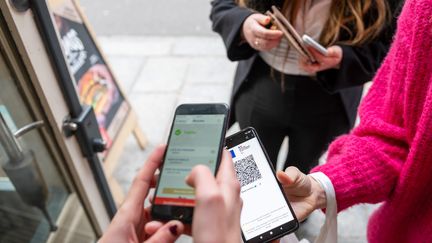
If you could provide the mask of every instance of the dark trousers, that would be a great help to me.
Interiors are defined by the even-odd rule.
[[[284,167],[295,166],[305,173],[318,164],[318,160],[329,144],[336,136],[348,132],[350,128],[348,120],[339,94],[329,94],[316,81],[309,77],[289,75],[284,76],[284,90],[282,91],[281,74],[274,70],[273,79],[270,74],[270,68],[262,59],[258,58],[248,79],[244,84],[235,100],[235,114],[241,128],[250,126],[255,128],[274,166],[275,165],[282,141],[287,135],[289,140],[289,151]]]

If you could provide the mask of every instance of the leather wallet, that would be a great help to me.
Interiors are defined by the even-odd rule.
[[[277,28],[283,32],[284,36],[288,41],[293,48],[302,56],[306,58],[309,62],[313,63],[317,62],[315,57],[309,51],[304,44],[300,36],[295,29],[278,9],[277,7],[273,6],[271,8],[272,12],[267,10],[266,14],[271,17],[272,23],[277,26]]]

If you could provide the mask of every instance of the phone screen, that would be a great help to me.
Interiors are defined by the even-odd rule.
[[[194,207],[194,190],[185,183],[185,179],[195,165],[202,164],[208,166],[212,172],[215,172],[218,161],[218,157],[221,146],[221,137],[226,115],[222,114],[188,114],[186,115],[177,115],[175,116],[165,157],[154,202],[155,205],[169,205],[190,207]]]
[[[249,242],[262,242],[262,241],[275,238],[277,235],[286,234],[285,232],[294,230],[297,226],[297,222],[287,201],[278,183],[273,170],[268,160],[254,131],[250,130],[246,130],[246,132],[240,132],[237,138],[234,134],[231,144],[227,141],[227,145],[232,157],[237,176],[241,186],[241,197],[243,200],[243,206],[241,214],[241,226],[244,239]]]

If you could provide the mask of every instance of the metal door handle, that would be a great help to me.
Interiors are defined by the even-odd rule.
[[[46,218],[50,226],[50,231],[55,231],[57,227],[50,216],[47,209],[46,204],[48,190],[39,168],[36,162],[36,158],[32,150],[26,150],[24,151],[17,139],[19,137],[34,129],[44,126],[44,121],[39,121],[33,122],[19,129],[14,134],[8,127],[2,114],[0,112],[0,142],[3,146],[9,158],[5,162],[2,167],[11,182],[14,186],[16,191],[23,201],[32,206],[38,207]]]
[[[14,134],[15,138],[19,138],[20,137],[26,133],[34,129],[40,128],[40,127],[44,126],[44,122],[42,121],[37,121],[26,125],[23,127],[17,130]]]
[[[0,142],[3,146],[11,160],[12,161],[20,161],[23,157],[23,150],[20,145],[17,139],[26,133],[34,129],[42,127],[45,123],[43,121],[39,121],[33,122],[19,129],[14,133],[10,130],[2,114],[0,112]]]

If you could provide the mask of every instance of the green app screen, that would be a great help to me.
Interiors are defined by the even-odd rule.
[[[194,190],[185,183],[185,179],[195,165],[202,164],[208,166],[213,173],[217,163],[217,159],[221,138],[224,120],[225,115],[217,115],[178,115],[175,117],[174,124],[172,129],[163,167],[160,181],[154,203],[160,205],[194,206]]]

